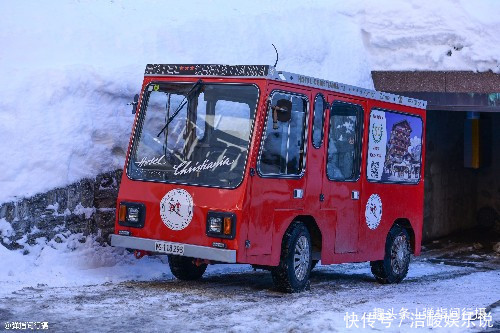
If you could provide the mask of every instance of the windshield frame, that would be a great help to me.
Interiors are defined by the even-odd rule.
[[[197,81],[188,81],[152,80],[143,86],[140,98],[140,106],[131,135],[132,136],[127,154],[125,168],[125,172],[129,180],[133,181],[150,182],[154,183],[171,184],[200,187],[230,189],[236,189],[244,182],[247,171],[247,165],[251,151],[251,145],[254,134],[255,125],[258,115],[261,93],[259,85],[254,82],[218,82],[203,80],[202,84],[207,85],[230,85],[253,86],[257,89],[257,96],[255,109],[253,119],[251,119],[250,134],[248,140],[248,144],[246,148],[246,156],[243,165],[243,174],[240,182],[232,186],[212,185],[192,183],[182,182],[178,182],[170,180],[148,179],[131,177],[129,174],[129,166],[131,162],[131,155],[135,146],[140,138],[147,104],[145,98],[146,94],[148,94],[148,87],[157,84],[193,84]]]

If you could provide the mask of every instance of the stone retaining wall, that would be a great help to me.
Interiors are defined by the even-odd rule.
[[[57,238],[58,234],[70,233],[96,234],[101,242],[106,241],[109,234],[113,232],[115,215],[116,199],[121,178],[122,170],[117,170],[112,172],[101,174],[94,179],[84,179],[63,188],[59,188],[14,202],[8,202],[0,205],[0,219],[4,219],[11,224],[13,230],[6,236],[0,237],[0,242],[9,249],[23,248],[20,243],[36,244],[36,238],[43,237],[49,240]]]

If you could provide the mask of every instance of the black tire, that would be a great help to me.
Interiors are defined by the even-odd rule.
[[[385,255],[383,260],[375,261],[371,261],[371,270],[377,281],[383,284],[400,283],[406,276],[408,271],[411,254],[410,239],[406,230],[398,225],[396,225],[391,228],[387,237],[385,249]]]
[[[320,260],[312,260],[311,269],[311,271],[315,268],[319,261]]]
[[[202,264],[198,266],[194,263],[194,258],[180,256],[170,255],[169,254],[168,259],[169,266],[172,273],[175,277],[181,280],[196,280],[202,277],[207,267],[207,264]]]
[[[271,272],[274,284],[277,290],[290,293],[299,292],[305,290],[309,285],[309,278],[312,262],[311,253],[312,255],[312,248],[310,235],[304,224],[299,222],[294,222],[288,229],[283,238],[280,262],[278,266],[273,268]],[[296,253],[298,257],[295,257]]]

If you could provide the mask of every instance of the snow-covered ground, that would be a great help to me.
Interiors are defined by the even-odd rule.
[[[44,2],[26,1],[0,1],[0,146],[5,155],[1,162],[0,185],[0,203],[66,185],[85,177],[92,177],[101,172],[122,168],[133,118],[126,104],[140,88],[146,63],[189,63],[274,64],[275,55],[272,43],[279,49],[279,69],[315,76],[372,89],[370,70],[492,70],[500,73],[500,17],[500,2],[496,0],[384,1],[207,1],[197,0],[177,2],[151,1],[139,2],[131,0],[89,2],[73,0]]]
[[[38,245],[28,246],[29,254],[23,255],[20,251],[8,251],[0,247],[0,256],[4,263],[0,272],[0,324],[16,322],[48,322],[50,330],[59,331],[86,332],[90,331],[109,332],[121,331],[138,332],[224,331],[235,332],[343,332],[350,325],[349,331],[361,329],[371,330],[369,316],[377,311],[394,312],[394,318],[383,322],[375,318],[372,330],[394,332],[431,331],[446,332],[482,331],[489,325],[496,325],[491,331],[500,329],[500,257],[492,253],[484,253],[466,245],[456,244],[445,244],[433,250],[425,250],[422,257],[414,258],[407,278],[398,285],[379,285],[372,277],[368,263],[319,266],[312,273],[310,290],[299,294],[284,294],[274,291],[270,274],[264,271],[255,271],[248,265],[210,265],[203,279],[193,282],[175,280],[170,272],[165,256],[145,257],[137,261],[132,254],[120,249],[100,246],[90,237],[71,235],[57,243],[53,241],[46,246]],[[484,308],[488,315],[484,320],[467,321],[468,314]],[[447,311],[449,317],[435,314],[439,311]],[[453,319],[452,310],[461,314],[458,319]],[[403,312],[410,316],[402,320]]]

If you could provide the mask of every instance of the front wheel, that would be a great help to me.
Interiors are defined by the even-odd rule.
[[[411,251],[408,232],[405,229],[397,225],[396,225],[391,228],[387,237],[386,244],[385,255],[383,260],[375,261],[371,261],[371,270],[377,281],[384,284],[397,283],[401,282],[406,277],[408,270],[410,261]]]
[[[279,265],[271,270],[273,281],[277,289],[281,291],[290,293],[303,291],[309,285],[309,278],[312,262],[311,239],[307,228],[303,223],[297,222],[288,228],[284,236],[282,244],[282,250]]]
[[[181,280],[196,280],[202,277],[207,267],[207,264],[203,264],[197,265],[194,262],[194,258],[185,257],[181,256],[169,255],[168,260],[169,266],[172,273],[175,277]]]

